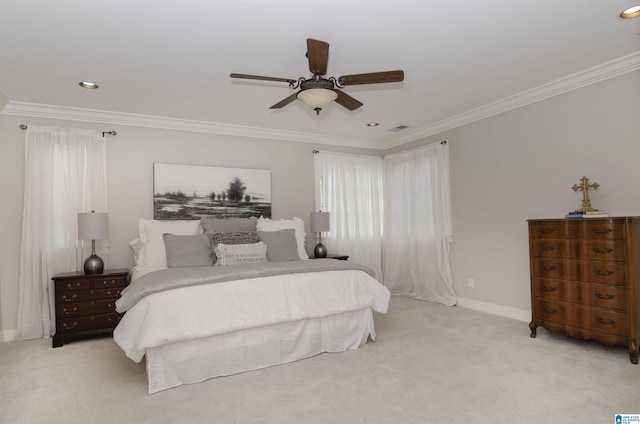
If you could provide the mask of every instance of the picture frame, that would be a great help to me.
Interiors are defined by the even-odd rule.
[[[153,169],[154,201],[154,220],[196,220],[208,215],[222,218],[235,218],[258,217],[271,218],[271,170],[220,167],[214,166],[154,163]]]

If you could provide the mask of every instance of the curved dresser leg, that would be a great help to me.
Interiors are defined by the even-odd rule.
[[[537,326],[534,321],[532,321],[529,323],[529,327],[531,332],[530,336],[531,338],[535,338],[536,336],[536,332]]]

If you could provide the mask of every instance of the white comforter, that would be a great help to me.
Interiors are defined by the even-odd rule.
[[[344,312],[369,308],[382,313],[387,312],[390,295],[389,291],[367,273],[357,270],[319,272],[290,274],[184,287],[148,295],[128,310],[114,332],[114,339],[128,357],[139,363],[148,349],[171,343],[202,338],[240,330],[291,321],[324,317]]]

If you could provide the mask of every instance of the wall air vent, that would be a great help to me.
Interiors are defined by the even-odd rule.
[[[398,132],[408,128],[410,127],[407,125],[400,125],[398,126],[397,126],[388,130],[388,131],[393,132]]]

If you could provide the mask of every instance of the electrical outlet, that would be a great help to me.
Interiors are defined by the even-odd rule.
[[[468,287],[473,288],[475,287],[475,279],[473,278],[469,278],[468,281]]]

